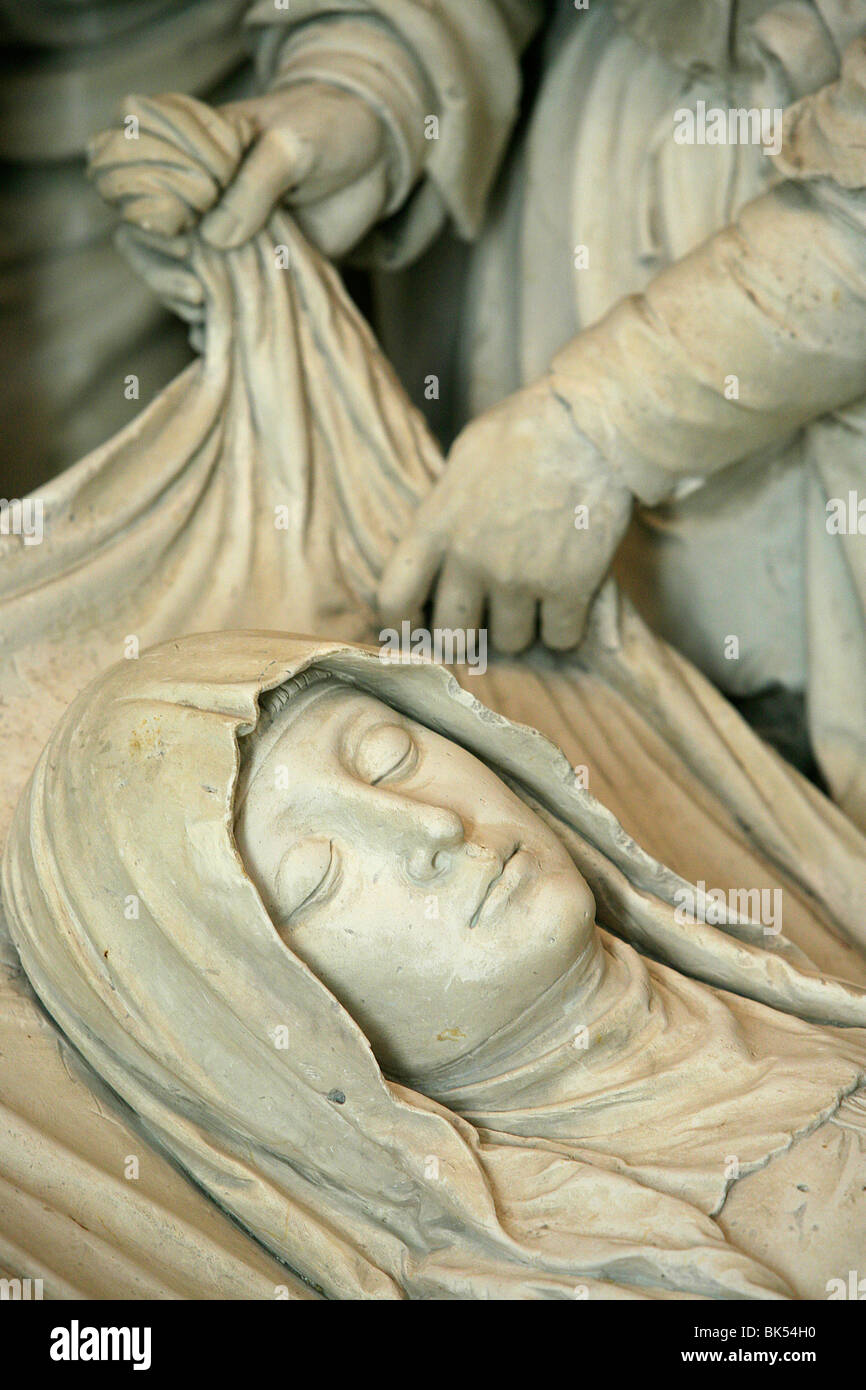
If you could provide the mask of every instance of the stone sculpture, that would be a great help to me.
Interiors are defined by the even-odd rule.
[[[127,102],[142,138],[103,137],[94,152],[94,174],[127,221],[127,248],[139,269],[190,322],[200,358],[121,433],[35,494],[44,541],[0,534],[0,836],[7,837],[0,925],[0,1069],[7,1120],[0,1143],[0,1267],[45,1279],[54,1294],[237,1296],[818,1296],[849,1268],[862,1222],[866,847],[857,825],[760,741],[690,662],[652,634],[613,581],[586,593],[586,632],[574,653],[531,652],[451,675],[350,644],[377,641],[381,590],[407,576],[401,541],[443,470],[443,457],[332,271],[269,198],[251,235],[226,235],[227,198],[263,142],[250,106],[215,111],[188,97]],[[486,1014],[467,985],[457,1011],[388,1013],[399,987],[382,975],[381,914],[359,895],[366,935],[349,979],[325,943],[291,927],[298,892],[339,876],[326,823],[294,833],[325,795],[327,732],[346,702],[360,702],[381,731],[354,767],[366,794],[384,796],[394,769],[374,762],[425,745],[455,774],[453,803],[426,802],[454,839],[438,865],[500,866],[514,955],[483,955],[483,901],[445,901],[447,931],[426,940],[421,997],[436,999],[433,944],[455,946],[467,981],[498,980]],[[307,728],[306,801],[281,814],[287,838],[263,836],[275,793],[301,792],[293,729]],[[546,855],[555,930],[518,905]],[[353,218],[404,184],[384,185],[376,141]],[[855,816],[861,764],[845,724],[850,773],[838,797]],[[395,894],[407,846],[398,832],[380,851]],[[476,835],[478,788],[498,811],[496,836]],[[856,616],[854,572],[835,590],[838,621]],[[592,1096],[628,1094],[614,1134]],[[547,986],[540,996],[511,994],[527,966]],[[280,1100],[251,1103],[262,1067]],[[435,202],[429,182],[414,190],[412,218]],[[130,1156],[143,1167],[140,1189],[122,1170]],[[290,788],[273,777],[274,767],[296,767]]]

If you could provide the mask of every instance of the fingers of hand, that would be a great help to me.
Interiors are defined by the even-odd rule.
[[[441,562],[442,548],[435,533],[424,534],[423,528],[417,527],[396,548],[383,572],[378,591],[378,604],[383,621],[397,626],[404,619],[414,619],[422,610]]]
[[[235,177],[217,205],[203,219],[200,228],[203,238],[219,249],[227,250],[242,245],[262,228],[285,191],[304,174],[312,156],[309,147],[282,134],[277,136],[267,131],[253,146],[242,162]]]
[[[489,623],[491,644],[504,654],[517,654],[532,645],[536,635],[536,612],[537,604],[534,595],[525,590],[498,587],[491,590],[489,604]]]
[[[458,557],[451,555],[446,559],[436,589],[433,613],[433,628],[477,629],[481,624],[484,612],[485,588],[478,573]]]
[[[200,281],[191,271],[170,256],[151,246],[145,245],[136,234],[123,228],[118,231],[115,239],[119,249],[134,269],[154,290],[157,294],[174,308],[180,304],[190,308],[200,307],[203,303],[204,294]]]
[[[570,650],[578,645],[584,631],[588,601],[591,595],[587,593],[574,592],[543,600],[541,606],[541,637],[544,644],[553,650]]]

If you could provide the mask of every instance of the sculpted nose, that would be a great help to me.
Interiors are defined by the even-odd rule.
[[[413,843],[410,851],[408,864],[410,875],[418,881],[425,881],[448,872],[452,865],[455,852],[465,843],[465,830],[461,818],[450,810],[415,803],[410,814],[413,821]]]

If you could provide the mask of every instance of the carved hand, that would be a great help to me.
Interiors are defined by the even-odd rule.
[[[361,97],[322,82],[306,81],[264,96],[221,108],[221,113],[254,133],[251,144],[231,184],[200,225],[203,237],[222,250],[240,245],[260,230],[277,204],[284,200],[291,204],[294,217],[307,236],[331,258],[347,252],[384,213],[388,192],[385,129],[377,114]]]
[[[603,579],[630,519],[633,497],[593,445],[574,425],[566,404],[557,396],[547,378],[514,394],[470,424],[455,441],[443,476],[417,513],[412,530],[398,545],[384,572],[378,596],[383,617],[389,624],[417,617],[428,595],[434,594],[433,626],[471,628],[481,625],[487,605],[491,642],[503,652],[520,652],[534,641],[539,604],[541,638],[550,648],[569,649],[581,640],[590,602]]]
[[[259,231],[278,202],[288,198],[300,227],[329,255],[338,255],[358,240],[383,211],[388,193],[384,128],[378,116],[361,98],[324,83],[305,82],[261,98],[214,109],[185,96],[127,97],[120,123],[96,136],[89,146],[89,173],[102,197],[116,206],[123,220],[117,243],[141,276],[175,313],[195,324],[204,316],[202,287],[187,265],[189,233],[199,229],[205,239],[222,250],[241,245]],[[204,162],[191,151],[199,147],[208,153]]]

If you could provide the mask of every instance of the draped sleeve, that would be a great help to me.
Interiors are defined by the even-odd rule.
[[[398,266],[420,254],[449,218],[461,238],[473,239],[480,231],[488,197],[517,117],[521,92],[520,56],[544,13],[543,0],[373,0],[294,0],[281,10],[269,0],[258,0],[248,11],[247,22],[255,36],[261,81],[267,86],[280,85],[290,70],[294,81],[302,73],[358,90],[361,80],[392,135],[392,146],[404,155],[403,176],[398,175],[386,226],[370,240],[368,259]],[[424,169],[419,179],[407,178],[405,155],[414,149]]]
[[[554,364],[555,374],[580,426],[621,469],[634,493],[651,506],[669,497],[681,476],[706,476],[782,439],[830,412],[851,405],[866,394],[862,347],[866,313],[863,285],[866,244],[866,0],[844,5],[828,0],[769,6],[737,39],[740,69],[765,74],[754,90],[765,92],[768,104],[783,110],[782,135],[770,191],[744,207],[733,224],[655,277],[643,295],[625,299],[560,353]],[[727,388],[735,377],[738,394]]]

